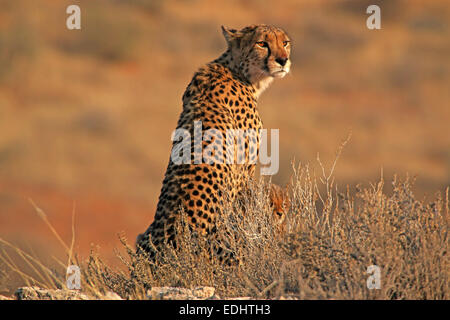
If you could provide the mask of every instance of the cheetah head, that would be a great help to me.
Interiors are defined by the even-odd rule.
[[[291,43],[289,38],[284,31],[276,27],[265,25],[251,25],[240,30],[230,29],[222,26],[222,30],[232,56],[232,60],[236,69],[253,84],[263,84],[265,82],[270,82],[275,78],[283,78],[290,70],[291,63],[290,58]]]

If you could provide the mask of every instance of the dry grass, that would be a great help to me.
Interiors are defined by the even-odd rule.
[[[448,227],[449,199],[448,188],[445,197],[438,194],[433,202],[426,204],[415,199],[410,178],[392,180],[393,194],[388,197],[383,191],[384,183],[383,179],[367,188],[359,188],[355,195],[340,192],[333,183],[334,162],[329,173],[323,167],[322,175],[318,180],[307,166],[294,167],[289,190],[289,206],[281,229],[269,203],[268,181],[252,181],[249,185],[250,196],[240,201],[226,201],[223,214],[218,221],[218,229],[223,231],[219,240],[238,258],[239,265],[226,267],[209,254],[210,243],[192,234],[187,227],[185,215],[181,213],[177,228],[182,234],[179,249],[167,248],[152,265],[144,256],[137,256],[133,246],[121,235],[122,249],[115,252],[128,271],[110,268],[95,251],[84,262],[72,257],[72,247],[62,243],[67,252],[68,264],[78,264],[82,269],[82,291],[101,298],[109,290],[129,299],[143,299],[147,289],[154,286],[177,286],[182,287],[213,286],[221,297],[245,296],[276,299],[289,294],[302,299],[448,299]],[[29,265],[32,271],[29,275],[17,267],[7,250],[2,249],[0,259],[10,270],[19,274],[27,285],[36,285],[46,288],[63,288],[66,264],[59,260],[59,272],[48,268],[32,256],[0,238],[2,245],[10,248]],[[369,275],[365,272],[370,264],[381,267],[381,290],[369,290],[365,284]],[[37,212],[47,224],[46,215],[35,205]],[[56,231],[52,230],[61,243]]]

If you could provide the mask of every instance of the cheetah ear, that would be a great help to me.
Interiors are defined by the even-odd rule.
[[[235,29],[228,28],[224,26],[221,26],[222,32],[227,42],[228,43],[230,43],[235,39],[241,36],[240,32]]]

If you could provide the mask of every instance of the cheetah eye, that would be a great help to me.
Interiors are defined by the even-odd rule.
[[[257,44],[257,45],[262,48],[267,47],[268,47],[268,46],[267,42],[263,41],[259,41],[255,43]]]
[[[283,44],[284,47],[287,47],[289,45],[290,41],[284,41]]]

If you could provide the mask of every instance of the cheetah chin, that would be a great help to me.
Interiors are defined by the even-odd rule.
[[[280,71],[276,71],[271,74],[272,77],[277,78],[282,78],[286,76],[288,72],[289,71],[283,70],[278,70]]]

